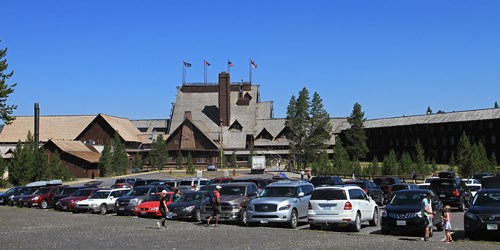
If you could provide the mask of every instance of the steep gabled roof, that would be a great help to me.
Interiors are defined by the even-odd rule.
[[[104,114],[99,114],[99,116],[103,117],[114,130],[117,131],[124,141],[131,142],[142,142],[141,137],[140,139],[139,135],[142,134],[138,129],[129,119],[106,115]]]
[[[92,163],[98,163],[101,155],[100,154],[97,150],[91,148],[91,146],[88,146],[83,143],[79,141],[52,140],[48,140],[50,141],[46,143],[48,144],[53,143],[60,151],[73,155],[86,161]]]
[[[220,148],[220,145],[216,143],[201,129],[200,128],[196,123],[190,119],[184,119],[184,121],[170,134],[168,138],[166,138],[167,144],[173,138],[174,138],[176,134],[180,133],[180,130],[182,130],[182,127],[186,125],[188,123],[192,125],[194,129],[195,130],[199,132],[206,140],[207,141],[217,149]]]
[[[80,134],[82,130],[86,128],[96,116],[94,115],[76,115],[70,116],[40,116],[40,131],[39,138],[41,142],[45,142],[51,139],[73,140]],[[34,132],[34,116],[17,116],[15,120],[9,125],[5,125],[4,128],[0,134],[0,143],[16,143],[19,141],[26,141],[29,130],[33,136]]]

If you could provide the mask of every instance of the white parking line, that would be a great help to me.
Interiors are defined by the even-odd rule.
[[[298,226],[297,227],[295,230],[309,229],[309,224],[304,224],[306,225]]]

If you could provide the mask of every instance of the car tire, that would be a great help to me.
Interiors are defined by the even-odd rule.
[[[356,215],[356,217],[354,223],[351,228],[353,232],[359,232],[361,229],[361,221],[360,216],[361,218],[359,211]]]
[[[458,210],[461,212],[464,212],[465,210],[465,203],[463,200],[462,202],[459,206]]]
[[[372,226],[378,226],[379,220],[379,215],[378,208],[375,208],[374,211],[373,215],[372,220],[369,221],[369,225]]]
[[[105,204],[101,204],[99,209],[99,213],[102,215],[108,214],[107,213],[107,205]]]
[[[382,226],[381,231],[383,235],[390,235],[391,231],[392,230],[383,227]]]
[[[40,207],[42,209],[47,209],[48,208],[48,204],[47,200],[42,200]]]
[[[293,229],[297,228],[298,224],[298,215],[297,210],[294,209],[293,208],[288,221],[287,224],[288,227]]]
[[[245,208],[243,208],[240,213],[241,218],[240,219],[240,223],[242,226],[246,226],[248,222],[247,221],[247,212]]]
[[[193,222],[198,222],[202,221],[201,218],[201,213],[200,209],[197,209],[194,216],[193,217]]]

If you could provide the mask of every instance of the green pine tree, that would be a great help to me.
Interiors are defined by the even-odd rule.
[[[470,155],[470,159],[472,167],[472,174],[468,176],[471,176],[473,173],[478,172],[486,172],[490,170],[490,160],[489,160],[485,149],[483,144],[480,140],[478,143],[474,143],[472,146],[471,154]]]
[[[110,144],[106,141],[104,143],[104,147],[100,157],[98,166],[99,170],[99,174],[101,177],[105,177],[110,176],[113,174],[113,157]]]
[[[60,179],[64,181],[66,181],[70,179],[70,173],[69,169],[61,164],[59,151],[58,153],[57,149],[54,153],[50,162],[49,169],[50,169],[49,174],[51,177],[48,179]]]
[[[115,132],[114,139],[113,137],[112,151],[114,170],[115,175],[123,175],[127,173],[129,167],[128,166],[128,156],[126,152],[125,146],[122,141],[118,133],[119,132]]]
[[[436,172],[438,168],[436,163],[434,159],[431,161],[431,168],[432,172]]]
[[[472,176],[473,172],[471,161],[472,146],[469,138],[464,131],[463,133],[459,140],[457,147],[457,152],[456,161],[458,169],[458,172],[460,176],[467,177]]]
[[[398,175],[399,164],[396,153],[395,152],[393,149],[391,149],[388,155],[385,156],[383,161],[382,174],[385,175]]]
[[[193,159],[191,154],[189,151],[188,155],[187,164],[186,174],[195,174],[195,168],[193,163]]]
[[[182,168],[184,161],[183,156],[180,150],[177,151],[176,164],[178,169],[182,169]]]
[[[7,61],[4,57],[6,56],[8,48],[0,49],[0,108],[0,119],[6,124],[11,124],[16,117],[12,116],[13,112],[17,107],[17,105],[8,105],[7,100],[10,94],[14,93],[14,88],[18,84],[14,83],[9,85],[7,82],[13,75],[14,73],[13,71],[9,72],[5,72],[8,70],[8,65]]]
[[[367,146],[367,138],[365,129],[363,124],[366,119],[359,103],[355,103],[351,115],[347,119],[350,125],[350,128],[344,131],[345,143],[345,147],[350,156],[352,161],[359,161],[360,159],[365,157],[369,150]]]
[[[455,155],[456,154],[452,154],[450,158],[449,166],[448,171],[455,171],[456,162]]]
[[[148,156],[148,161],[153,170],[158,170],[156,169],[162,170],[165,165],[167,164],[168,158],[168,153],[167,144],[162,135],[158,135],[156,139],[154,140],[153,141],[151,150]]]
[[[426,113],[428,115],[432,115],[433,112],[430,106],[428,106]]]
[[[372,161],[370,165],[371,169],[370,175],[372,176],[372,177],[377,175],[381,175],[382,173],[380,166],[379,161],[377,156],[375,156]]]
[[[237,158],[236,153],[234,150],[231,155],[231,158],[230,163],[232,168],[236,168],[238,167],[237,162]]]
[[[50,177],[49,164],[48,157],[46,153],[44,152],[42,148],[36,149],[36,146],[34,145],[35,149],[33,153],[34,153],[34,161],[32,162],[31,169],[33,171],[33,175],[31,181],[35,181],[48,179]]]
[[[320,175],[330,175],[334,174],[334,170],[332,162],[330,161],[328,157],[328,153],[324,150],[320,152],[320,156],[312,163],[312,170],[316,173]]]
[[[429,171],[428,166],[425,159],[425,151],[419,139],[417,139],[417,141],[414,146],[415,147],[416,155],[415,163],[416,173],[419,174],[425,174],[429,173]]]
[[[339,138],[337,138],[334,147],[333,160],[334,172],[338,174],[342,174],[347,175],[351,173],[351,163],[349,159],[349,156],[346,149],[344,148],[342,140]]]
[[[496,101],[495,100],[494,108],[499,108],[498,102]]]
[[[414,169],[413,164],[413,162],[409,153],[405,151],[404,151],[402,155],[401,156],[400,163],[401,167],[399,171],[398,171],[401,176],[403,174],[407,175],[411,173]]]
[[[493,151],[490,156],[490,166],[489,171],[490,173],[494,173],[497,172],[496,169],[497,165],[498,165],[495,153]]]
[[[329,115],[324,108],[320,95],[316,92],[315,92],[311,101],[307,131],[307,135],[305,139],[304,158],[307,163],[313,162],[317,160],[326,147],[325,142],[331,138],[332,128],[330,121]]]
[[[304,151],[306,147],[307,137],[308,120],[310,119],[309,114],[309,93],[307,89],[303,88],[299,93],[297,100],[293,95],[290,101],[287,110],[287,118],[285,124],[285,126],[289,128],[287,135],[290,145],[290,154],[291,156],[301,169],[303,169],[307,163],[304,158]]]

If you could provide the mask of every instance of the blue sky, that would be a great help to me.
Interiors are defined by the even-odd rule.
[[[359,101],[368,119],[406,115],[423,114],[429,105],[434,110],[452,111],[491,108],[500,97],[500,1],[373,0],[325,1],[123,1],[33,1],[3,0],[0,4],[0,48],[9,47],[7,59],[14,76],[8,83],[19,83],[8,102],[19,105],[14,115],[33,115],[33,104],[39,101],[42,115],[82,115],[102,113],[133,119],[168,118],[181,78],[182,60],[192,63],[187,73],[187,82],[203,82],[203,60],[209,61],[208,81],[216,82],[218,72],[225,71],[228,58],[234,63],[231,73],[231,81],[249,80],[249,58],[259,65],[253,72],[253,83],[261,86],[261,100],[274,102],[274,117],[285,117],[289,99],[304,87],[321,95],[326,109],[332,117],[346,117],[351,113],[354,103]]]

